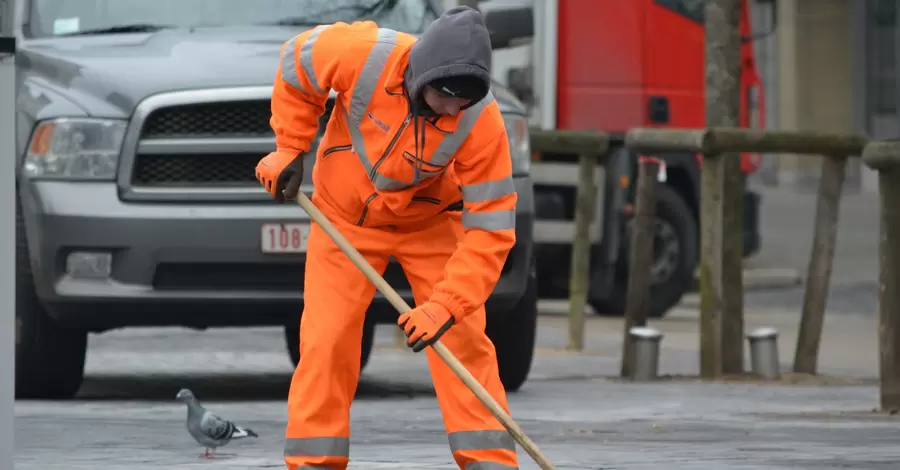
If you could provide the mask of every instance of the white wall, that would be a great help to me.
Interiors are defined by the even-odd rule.
[[[494,79],[506,85],[507,83],[507,74],[509,69],[513,67],[520,67],[529,63],[532,57],[531,45],[525,45],[512,48],[495,51],[493,56],[492,75]],[[458,4],[458,0],[444,0],[445,6],[449,8]]]

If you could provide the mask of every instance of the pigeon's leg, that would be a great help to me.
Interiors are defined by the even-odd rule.
[[[206,448],[204,454],[203,454],[199,457],[204,458],[213,458],[214,456],[214,450],[211,451],[209,448]]]

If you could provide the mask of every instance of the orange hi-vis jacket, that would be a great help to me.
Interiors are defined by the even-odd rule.
[[[300,34],[284,44],[273,90],[271,125],[276,135],[277,151],[295,156],[308,151],[317,133],[318,117],[322,114],[331,89],[337,93],[334,109],[321,141],[313,171],[314,191],[342,218],[359,226],[392,230],[409,230],[461,202],[461,220],[466,234],[446,266],[444,280],[436,285],[431,300],[445,306],[458,321],[485,302],[497,281],[509,251],[515,243],[515,212],[517,197],[513,182],[507,135],[500,110],[492,94],[453,116],[425,119],[412,110],[405,87],[417,78],[408,67],[411,47],[417,39],[412,35],[379,27],[372,21],[321,25]],[[429,54],[429,69],[416,71],[421,79],[439,78],[472,67],[472,54],[485,52],[438,45]]]

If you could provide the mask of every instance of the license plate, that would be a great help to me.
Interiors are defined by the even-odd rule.
[[[277,254],[290,253],[305,253],[308,240],[310,226],[306,223],[268,223],[261,226],[261,251],[264,253],[273,253]]]

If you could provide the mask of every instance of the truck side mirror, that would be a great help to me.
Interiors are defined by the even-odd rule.
[[[499,1],[481,1],[480,10],[484,17],[485,23],[490,33],[492,48],[496,50],[515,46],[526,42],[534,36],[534,29],[533,8],[528,1],[515,1],[511,0]]]
[[[768,30],[761,32],[753,33],[749,36],[744,36],[740,39],[742,43],[751,42],[768,37],[775,33],[777,24],[777,9],[776,0],[757,0],[757,4],[761,6],[766,5],[768,9],[770,19]]]

